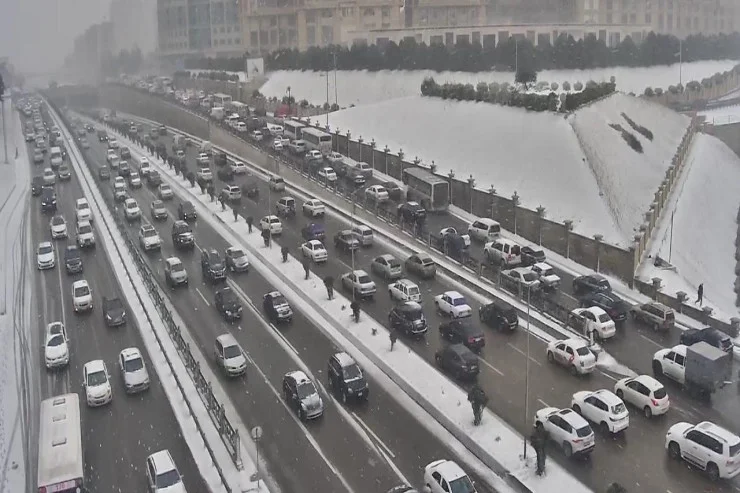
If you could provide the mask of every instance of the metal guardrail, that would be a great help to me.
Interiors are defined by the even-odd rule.
[[[230,422],[225,414],[224,406],[220,403],[213,392],[211,383],[207,380],[200,369],[200,365],[191,352],[189,343],[183,338],[181,328],[176,323],[162,295],[160,286],[153,280],[156,276],[142,256],[136,244],[130,237],[127,230],[127,225],[119,213],[119,209],[113,199],[109,195],[101,193],[122,236],[148,291],[164,322],[167,330],[179,353],[213,422],[217,429],[237,469],[241,470],[243,466],[240,455],[241,450],[239,432]],[[221,476],[225,487],[231,493],[228,483],[211,451],[213,461]],[[57,111],[67,128],[73,128],[62,112]],[[83,159],[92,172],[94,177],[98,175],[95,171],[83,152]],[[173,374],[184,395],[184,390],[180,384],[178,376]],[[153,323],[149,315],[145,312],[150,324]]]

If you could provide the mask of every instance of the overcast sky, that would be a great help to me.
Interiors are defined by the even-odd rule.
[[[0,0],[0,57],[9,56],[13,64],[22,71],[43,72],[59,67],[72,48],[74,38],[92,24],[99,22],[109,11],[110,0]]]

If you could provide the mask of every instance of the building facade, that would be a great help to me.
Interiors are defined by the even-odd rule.
[[[156,20],[156,0],[111,0],[109,18],[113,28],[113,52],[117,53],[123,50],[131,50],[137,46],[144,55],[156,50],[156,35],[157,31]]]
[[[247,0],[157,0],[156,14],[157,22],[157,45],[159,55],[180,57],[190,55],[208,56],[213,57],[239,55],[244,53],[241,17],[240,18],[241,4]]]

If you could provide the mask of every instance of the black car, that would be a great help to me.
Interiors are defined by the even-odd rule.
[[[106,142],[108,141],[108,137],[106,131],[104,130],[98,130],[97,133],[97,135],[99,142]]]
[[[546,256],[544,250],[540,248],[529,246],[524,246],[520,249],[521,259],[521,265],[526,267],[529,266],[546,261]]]
[[[220,151],[213,151],[214,164],[219,167],[223,166],[227,164],[227,157],[225,153]]]
[[[385,188],[389,195],[389,199],[398,202],[402,200],[403,194],[403,189],[399,186],[397,182],[393,181],[381,182],[381,185]]]
[[[94,127],[90,124],[85,124],[84,126],[85,130],[89,133],[94,133]]]
[[[131,170],[129,163],[126,161],[120,161],[118,169],[118,175],[126,178],[130,176]]]
[[[518,326],[518,315],[516,309],[504,301],[497,300],[479,308],[479,315],[480,321],[490,327],[500,331],[503,330],[514,331]]]
[[[178,206],[178,215],[179,219],[185,221],[196,220],[197,216],[195,208],[193,204],[189,201],[182,201]]]
[[[428,325],[424,315],[420,303],[409,301],[393,307],[389,314],[389,326],[395,330],[399,330],[408,336],[415,337],[421,337],[428,331]]]
[[[224,260],[216,249],[202,250],[201,263],[203,277],[213,283],[224,281],[226,278],[226,266]]]
[[[597,306],[605,310],[612,320],[616,322],[620,322],[625,320],[631,308],[627,303],[612,292],[607,291],[601,292],[593,292],[581,298],[580,303],[582,307],[588,307]]]
[[[350,355],[344,352],[333,354],[329,359],[327,369],[328,381],[330,389],[341,397],[343,402],[346,403],[350,400],[367,401],[369,394],[369,385],[360,367]]]
[[[57,201],[55,189],[51,187],[46,186],[42,187],[41,196],[41,208],[42,212],[56,212],[57,208]]]
[[[229,167],[222,167],[218,169],[217,174],[218,179],[224,182],[231,182],[234,180],[235,174],[233,170]]]
[[[160,174],[155,170],[150,170],[146,177],[147,181],[147,185],[151,188],[157,188],[162,182]]]
[[[471,351],[478,352],[485,346],[485,336],[481,329],[475,326],[469,317],[463,319],[455,319],[442,322],[439,327],[440,335],[445,338],[454,343],[461,343],[470,349]]]
[[[611,291],[611,287],[609,282],[606,278],[599,274],[590,274],[577,277],[573,280],[573,290],[575,294],[598,292]]]
[[[480,371],[478,358],[472,351],[462,344],[451,344],[439,350],[435,353],[435,360],[438,366],[460,380],[476,378]]]
[[[303,238],[307,241],[314,240],[318,240],[323,242],[326,236],[326,232],[324,226],[318,223],[311,223],[306,226],[302,228],[301,233]]]
[[[173,222],[172,233],[172,241],[176,249],[193,249],[195,243],[194,240],[194,235],[188,223],[182,220]]]
[[[334,239],[334,244],[337,249],[343,250],[349,252],[360,248],[360,242],[352,232],[351,230],[343,230],[335,234]]]
[[[274,291],[263,295],[263,308],[271,321],[274,322],[289,322],[292,320],[293,312],[286,298],[279,291]]]
[[[685,345],[690,346],[699,342],[705,342],[710,345],[727,352],[733,351],[733,345],[729,336],[720,330],[710,327],[706,327],[702,329],[690,329],[683,332],[680,336],[679,343]]]
[[[131,155],[130,151],[128,147],[123,146],[121,147],[120,148],[120,158],[121,160],[126,159],[130,159]]]
[[[34,176],[32,180],[31,185],[32,194],[33,196],[37,196],[41,195],[43,187],[44,187],[44,182],[43,177],[39,176]]]
[[[241,319],[243,307],[242,306],[237,295],[228,287],[224,287],[216,292],[215,297],[215,305],[220,314],[228,321],[232,322],[236,320]]]
[[[126,323],[126,311],[123,303],[119,298],[115,297],[111,298],[105,297],[103,299],[103,315],[105,322],[108,327],[113,327],[122,325]]]
[[[79,248],[75,245],[68,245],[65,250],[64,259],[65,266],[67,274],[75,274],[83,272],[83,265],[81,253]]]
[[[361,172],[357,171],[350,171],[347,175],[347,180],[357,188],[365,186],[366,182],[366,178]]]
[[[398,219],[407,222],[419,223],[424,221],[426,217],[426,211],[422,205],[417,202],[412,201],[410,202],[406,202],[398,206]]]
[[[104,165],[104,166],[99,167],[98,174],[100,180],[106,180],[106,181],[110,180],[111,175],[109,167]]]
[[[242,185],[242,193],[249,198],[253,199],[259,197],[259,187],[256,181],[252,181]]]

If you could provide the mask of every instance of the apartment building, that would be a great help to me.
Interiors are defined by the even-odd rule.
[[[248,0],[157,0],[157,34],[158,50],[161,55],[177,57],[195,54],[213,57],[239,55],[244,54],[242,27],[240,14],[241,6]]]
[[[156,48],[156,0],[112,0],[110,5],[109,18],[113,28],[113,52],[117,53],[124,49],[129,51],[137,47],[145,54],[153,52]]]

